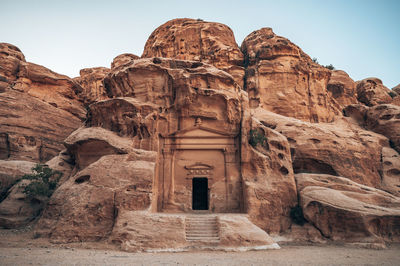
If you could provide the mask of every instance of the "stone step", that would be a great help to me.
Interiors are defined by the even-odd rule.
[[[218,228],[214,227],[204,228],[194,227],[190,227],[192,228],[186,228],[185,230],[186,232],[191,231],[218,231]]]
[[[210,223],[198,222],[186,222],[186,224],[191,225],[216,225],[219,223],[214,222]]]
[[[189,225],[191,226],[186,226],[186,230],[198,229],[203,230],[213,229],[218,228],[217,225],[211,226],[199,226]]]
[[[220,240],[220,238],[218,237],[190,237],[186,238],[186,240],[191,241],[196,241],[213,242],[219,242]]]
[[[195,237],[194,238],[198,237],[209,238],[219,238],[218,234],[211,234],[207,235],[201,234],[188,234],[190,235],[186,235],[187,240],[188,239],[191,238]]]
[[[216,220],[215,219],[209,220],[199,220],[195,219],[197,220],[193,219],[192,220],[190,219],[186,219],[187,221],[192,222],[215,222]]]
[[[185,230],[186,234],[188,232],[218,232],[218,229],[214,228],[212,228],[205,230],[200,229],[196,228],[197,229],[187,229]]]
[[[212,242],[220,242],[217,216],[198,216],[194,216],[186,217],[185,224],[185,232],[187,241]]]

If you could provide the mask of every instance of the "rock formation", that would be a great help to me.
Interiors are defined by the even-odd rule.
[[[17,47],[4,43],[0,43],[0,76],[1,80],[0,99],[0,147],[0,159],[38,161],[46,161],[58,154],[62,147],[62,141],[81,124],[81,119],[85,118],[85,111],[78,99],[77,95],[82,89],[77,83],[65,76],[55,73],[44,67],[26,62],[23,54]]]
[[[310,57],[306,54],[297,46],[285,38],[275,35],[271,28],[263,28],[253,32],[245,38],[241,46],[241,49],[245,57],[246,74],[245,79],[245,88],[248,93],[251,108],[261,107],[272,112],[310,122],[330,122],[342,114],[338,105],[332,98],[327,91],[327,87],[331,74],[329,70],[313,62]]]
[[[306,219],[320,230],[324,236],[334,240],[351,240],[355,242],[362,242],[369,238],[370,242],[386,240],[393,241],[399,241],[400,225],[400,198],[385,192],[353,182],[346,178],[336,176],[320,174],[297,174],[296,177],[297,186],[300,197],[300,203]]]
[[[7,195],[8,190],[11,189],[14,184],[18,181],[20,177],[26,174],[31,173],[31,169],[36,165],[32,162],[22,161],[12,161],[0,160],[0,203]]]
[[[377,78],[368,78],[357,82],[357,89],[358,101],[368,106],[373,106],[378,104],[391,103],[392,99],[389,93],[391,91],[383,85],[381,80]]]
[[[248,35],[239,49],[231,30],[223,24],[190,19],[174,19],[160,26],[148,38],[141,58],[127,53],[115,57],[110,68],[101,67],[82,69],[79,77],[72,79],[26,61],[21,51],[13,45],[0,43],[0,160],[0,227],[22,227],[39,216],[35,229],[36,236],[47,237],[53,242],[106,241],[128,251],[188,250],[192,247],[222,248],[226,250],[272,248],[279,247],[268,234],[315,242],[338,241],[370,243],[383,247],[386,242],[400,241],[400,127],[400,97],[396,91],[387,89],[378,78],[370,78],[354,82],[345,71],[332,71],[315,62],[297,46],[286,38],[275,35],[271,28],[263,28]],[[35,162],[43,162],[65,174],[42,212],[45,200],[36,201],[22,193],[23,181],[16,184],[21,175],[28,172]],[[198,228],[198,212],[207,212],[204,228]]]
[[[183,60],[189,60],[198,61],[210,64],[231,74],[237,83],[242,87],[243,82],[244,70],[242,66],[243,62],[243,56],[235,40],[232,30],[227,26],[220,23],[206,22],[202,20],[186,19],[174,19],[158,27],[150,36],[146,43],[142,57],[162,57],[173,58]]]
[[[351,104],[355,104],[358,102],[357,99],[356,83],[351,79],[347,73],[341,70],[335,70],[331,72],[331,76],[327,85],[327,89],[331,94],[334,99],[340,104],[341,108],[343,108]]]
[[[111,64],[111,69],[113,70],[118,67],[126,64],[132,61],[140,58],[140,57],[133,54],[128,53],[124,53],[124,54],[119,55],[113,59],[113,61]]]
[[[97,67],[93,68],[89,68],[81,69],[79,77],[74,78],[75,81],[80,84],[83,90],[79,95],[82,99],[84,103],[88,104],[105,99],[107,98],[104,87],[103,82],[104,77],[110,72],[110,69],[103,67]]]

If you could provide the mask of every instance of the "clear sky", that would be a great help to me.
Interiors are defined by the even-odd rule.
[[[225,23],[232,29],[239,45],[249,33],[263,27],[272,27],[276,34],[286,37],[299,46],[308,54],[324,65],[332,64],[338,69],[344,70],[355,80],[371,77],[379,77],[387,87],[391,88],[400,83],[400,0],[344,0],[262,1],[250,0],[242,1],[232,0],[228,1],[208,0],[193,1],[169,0],[160,1],[84,0],[0,0],[0,42],[6,42],[19,46],[28,61],[43,65],[59,73],[74,77],[79,75],[79,70],[87,67],[104,66],[108,67],[115,56],[128,52],[141,56],[147,38],[155,28],[171,19],[185,17]]]

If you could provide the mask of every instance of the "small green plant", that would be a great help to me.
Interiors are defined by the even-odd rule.
[[[392,98],[396,97],[398,94],[396,92],[392,91],[388,92],[388,93],[391,97]]]
[[[58,181],[62,176],[62,172],[54,170],[50,168],[44,164],[38,164],[32,168],[32,174],[28,174],[24,175],[21,179],[31,180],[31,182],[25,187],[23,192],[27,195],[31,197],[35,197],[40,196],[50,197],[53,193],[56,188]]]
[[[298,205],[295,205],[297,206],[291,208],[290,212],[290,216],[292,220],[294,223],[302,226],[303,225],[306,223],[306,219],[304,217],[302,208]]]
[[[249,143],[253,148],[257,148],[255,147],[259,144],[264,147],[268,147],[268,143],[267,139],[264,135],[262,131],[259,129],[251,129],[249,135],[250,133]]]
[[[324,67],[330,70],[335,70],[335,67],[331,64],[327,65],[321,65]],[[318,60],[315,56],[313,59],[312,57],[312,61],[315,63],[319,64]]]
[[[335,68],[332,64],[328,64],[330,65],[322,66],[330,70],[335,70]]]

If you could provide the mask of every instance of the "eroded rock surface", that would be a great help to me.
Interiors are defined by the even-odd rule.
[[[373,131],[384,135],[389,138],[394,149],[400,152],[400,106],[398,106],[387,104],[379,105],[370,108],[366,113],[365,127]]]
[[[113,70],[116,68],[126,64],[132,61],[140,58],[139,56],[132,54],[128,53],[124,53],[124,54],[119,55],[113,59],[113,61],[111,64],[111,69]]]
[[[0,204],[0,227],[8,229],[13,228],[18,228],[26,225],[33,220],[39,215],[43,208],[45,203],[45,198],[39,197],[28,197],[24,192],[25,186],[31,182],[28,180],[22,180],[15,184],[8,192],[7,196]]]
[[[156,29],[150,36],[146,43],[142,57],[160,57],[173,58],[181,60],[191,60],[198,61],[210,64],[231,74],[237,83],[242,87],[243,83],[244,70],[242,66],[243,64],[243,55],[236,42],[232,30],[224,24],[199,20],[189,19],[175,19],[167,22]]]
[[[79,95],[84,103],[89,104],[97,101],[102,100],[107,98],[106,93],[104,87],[103,80],[108,73],[110,72],[110,68],[100,67],[95,67],[93,68],[86,68],[80,70],[80,76],[74,79],[83,89]]]
[[[310,57],[306,54],[297,46],[285,38],[275,35],[271,28],[263,28],[248,35],[243,42],[241,48],[245,58],[246,73],[245,80],[246,80],[245,87],[249,95],[250,107],[252,108],[261,107],[265,109],[276,113],[310,122],[329,122],[341,115],[340,107],[332,98],[328,93],[326,88],[331,75],[329,70],[313,62]]]
[[[149,102],[142,102],[130,97],[122,97],[120,98],[115,98],[95,103],[91,105],[88,114],[88,118],[86,121],[86,127],[101,127],[109,130],[121,136],[129,136],[132,140],[134,147],[149,150],[157,150],[157,140],[159,132],[165,132],[168,130],[166,118],[167,118],[165,114],[160,113],[160,106]]]
[[[168,121],[168,132],[171,133],[177,130],[193,126],[196,119],[200,118],[208,123],[211,127],[231,133],[239,132],[241,116],[240,89],[230,75],[210,65],[192,61],[184,61],[160,58],[148,58],[134,61],[110,73],[105,80],[106,88],[109,97],[132,97],[141,102],[142,108],[146,113],[146,109],[157,107],[159,115]],[[121,118],[112,119],[117,123],[124,121],[135,120],[135,113]]]
[[[74,130],[80,126],[82,120],[85,116],[84,108],[78,100],[77,93],[81,92],[81,86],[66,76],[58,74],[42,66],[26,62],[23,54],[16,46],[0,42],[0,151],[0,159],[17,160],[46,161],[57,154],[62,148],[62,141]]]
[[[289,217],[290,208],[295,206],[297,202],[297,197],[290,152],[290,146],[286,138],[278,132],[263,125],[263,120],[261,116],[254,116],[242,127],[242,176],[244,184],[245,209],[253,223],[270,233],[279,233],[288,229],[291,224]]]
[[[254,116],[261,121],[268,127],[273,128],[287,138],[290,144],[292,162],[294,173],[316,173],[343,176],[361,184],[363,184],[373,187],[380,187],[382,166],[381,162],[382,146],[389,146],[388,140],[383,136],[363,129],[349,122],[345,119],[341,119],[333,123],[322,123],[316,124],[304,122],[294,119],[281,116],[264,110],[260,108],[254,111]]]
[[[354,104],[358,103],[357,98],[356,83],[351,79],[347,73],[341,70],[335,70],[331,72],[331,76],[327,85],[327,89],[331,94],[334,99],[339,103],[342,108],[346,107],[347,105]]]
[[[63,148],[63,140],[71,133],[81,125],[81,120],[67,111],[61,109],[42,101],[37,98],[25,93],[11,89],[0,94],[0,159],[15,160],[24,160],[40,162],[45,162],[58,154]]]
[[[392,99],[389,93],[391,89],[389,89],[383,85],[381,80],[377,78],[368,78],[357,82],[357,86],[356,88],[359,102],[363,103],[368,106],[372,106],[380,104],[391,103]]]
[[[23,175],[31,173],[31,169],[35,166],[35,163],[26,161],[10,161],[0,160],[0,203],[6,196],[8,191]]]
[[[361,242],[367,240],[372,242],[386,240],[393,241],[399,241],[400,231],[400,198],[380,190],[356,183],[346,178],[336,176],[319,174],[295,174],[300,201],[306,219],[319,229],[324,236],[334,240],[344,240],[357,242]]]
[[[106,155],[73,176],[61,185],[53,195],[36,228],[36,233],[43,236],[48,236],[54,242],[98,241],[107,237],[112,232],[117,215],[123,215],[123,210],[144,210],[150,207],[152,187],[155,163],[155,155],[150,162],[148,156],[143,157],[127,154],[125,155]]]
[[[81,70],[80,77],[72,79],[26,61],[21,51],[13,45],[0,43],[0,159],[9,160],[46,161],[49,166],[64,173],[59,186],[49,201],[35,229],[36,235],[48,237],[54,242],[66,242],[106,240],[128,251],[186,250],[197,245],[185,238],[185,216],[197,208],[194,202],[205,204],[209,211],[218,213],[219,246],[231,247],[276,246],[267,233],[278,234],[290,231],[291,237],[323,243],[325,239],[376,242],[400,240],[400,204],[399,109],[396,91],[390,91],[375,77],[355,83],[344,71],[331,71],[317,64],[297,46],[285,38],[275,35],[271,28],[263,28],[247,36],[240,50],[230,29],[222,24],[190,19],[176,19],[163,24],[152,33],[147,42],[141,59],[130,53],[115,57],[110,68],[90,68]],[[42,210],[44,201],[28,199],[22,192],[22,183],[13,186],[0,205],[0,225],[4,227],[21,226],[33,220]],[[308,222],[303,226],[294,225],[289,213],[299,203]],[[6,164],[7,179],[2,186],[3,192],[10,187],[20,173]],[[195,198],[195,185],[201,179],[208,179],[201,199]]]

